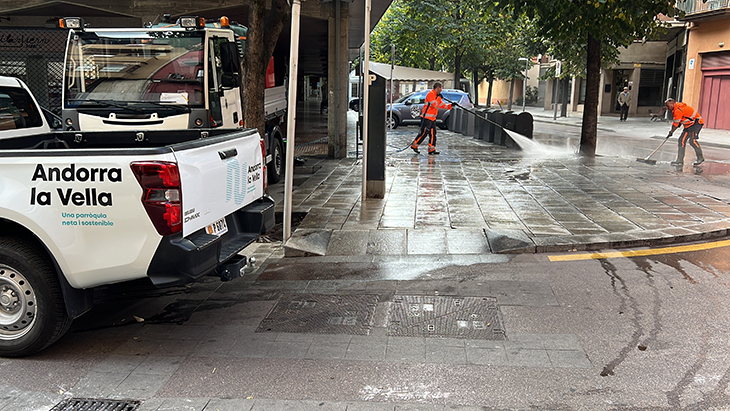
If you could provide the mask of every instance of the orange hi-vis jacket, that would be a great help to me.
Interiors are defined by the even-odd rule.
[[[679,102],[675,102],[674,107],[672,112],[673,118],[673,126],[678,128],[681,123],[685,129],[695,124],[696,121],[703,125],[704,121],[697,111],[685,103]]]
[[[447,109],[451,109],[451,104],[447,104],[443,103],[441,98],[433,89],[427,94],[423,108],[422,114],[426,119],[434,121],[436,120],[439,108]]]

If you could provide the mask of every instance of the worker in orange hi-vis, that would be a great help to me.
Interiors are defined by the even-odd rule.
[[[702,150],[698,142],[699,133],[704,124],[703,119],[695,109],[686,104],[681,102],[676,102],[674,99],[670,98],[665,101],[666,108],[672,113],[673,119],[672,127],[667,137],[671,137],[673,133],[681,124],[684,128],[682,133],[678,140],[678,152],[677,159],[670,164],[675,165],[683,165],[686,146],[688,144],[695,149],[696,157],[696,161],[692,164],[696,166],[701,164],[705,161]]]
[[[439,108],[447,109],[451,109],[451,104],[447,104],[443,103],[441,95],[442,87],[441,83],[436,82],[433,86],[433,89],[427,94],[421,115],[422,115],[422,121],[419,133],[412,143],[410,147],[416,154],[420,153],[418,147],[428,135],[429,138],[428,149],[428,155],[437,155],[440,153],[435,149],[436,141],[436,120]]]

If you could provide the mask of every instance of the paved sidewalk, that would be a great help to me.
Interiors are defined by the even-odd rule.
[[[550,146],[538,145],[536,150],[524,151],[506,148],[448,131],[438,131],[439,156],[416,155],[406,148],[416,131],[416,127],[403,127],[387,132],[386,198],[361,200],[362,165],[356,158],[334,160],[311,158],[297,176],[298,185],[293,193],[293,212],[308,213],[285,246],[287,256],[323,255],[332,256],[514,253],[561,252],[661,245],[724,237],[730,228],[730,193],[727,175],[730,165],[719,159],[710,159],[702,167],[677,169],[667,164],[676,152],[676,137],[672,139],[653,157],[661,161],[655,166],[635,161],[646,156],[661,143],[670,128],[670,122],[651,122],[649,118],[630,118],[625,124],[612,117],[601,117],[599,121],[599,156],[589,161],[575,155],[580,133],[580,117],[552,119],[552,112],[532,109],[535,120],[535,141],[546,141]],[[730,131],[702,130],[701,143],[707,147],[730,148]],[[353,131],[351,153],[355,152]],[[612,152],[619,146],[624,152]]]

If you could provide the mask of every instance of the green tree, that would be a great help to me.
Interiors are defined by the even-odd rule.
[[[660,14],[674,16],[676,0],[531,0],[527,2],[520,0],[500,0],[500,6],[510,10],[517,15],[526,14],[529,18],[534,19],[543,37],[549,39],[558,51],[575,50],[575,46],[585,48],[586,76],[586,94],[581,134],[580,153],[585,156],[594,156],[596,151],[600,71],[602,56],[605,49],[615,49],[621,46],[628,46],[635,40],[648,37],[663,29],[663,24],[656,16]],[[582,53],[572,53],[563,56],[571,65],[579,66],[578,61],[583,57]]]
[[[440,40],[433,28],[437,21],[433,19],[430,11],[431,7],[424,2],[412,0],[395,0],[383,16],[373,32],[371,39],[371,60],[383,63],[391,63],[391,45],[395,45],[396,49],[395,63],[402,66],[434,70],[442,64],[442,58],[433,45],[440,45]]]
[[[475,85],[484,77],[490,82],[490,94],[488,102],[491,98],[491,84],[495,77],[510,80],[523,77],[524,64],[518,61],[518,57],[527,57],[541,53],[543,47],[531,22],[524,16],[514,20],[510,15],[500,14],[495,8],[493,3],[480,0],[431,0],[427,2],[419,0],[395,0],[374,30],[371,43],[371,60],[390,64],[392,43],[396,48],[395,64],[406,66],[434,70],[438,68],[453,70],[455,87],[466,71],[472,75]]]
[[[487,19],[491,5],[480,0],[395,0],[373,32],[371,47],[371,60],[380,62],[389,63],[391,58],[391,43],[396,46],[396,64],[406,66],[433,70],[443,68],[454,71],[454,84],[458,86],[462,73],[462,60],[467,55],[479,49],[484,40],[484,27],[490,24]]]

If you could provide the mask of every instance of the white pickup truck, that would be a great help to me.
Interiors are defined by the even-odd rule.
[[[265,192],[264,142],[255,129],[235,131],[208,129],[184,130],[81,132],[77,131],[51,131],[27,87],[17,79],[0,77],[0,260],[0,356],[23,356],[38,352],[61,337],[74,319],[92,307],[94,288],[103,285],[146,278],[157,286],[179,285],[211,274],[226,280],[238,277],[247,259],[238,252],[274,226],[274,202]]]

